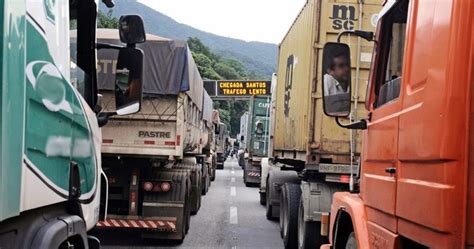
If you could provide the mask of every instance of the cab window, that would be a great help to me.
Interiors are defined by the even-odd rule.
[[[393,6],[391,10],[385,15],[381,21],[382,27],[380,31],[381,35],[378,40],[378,66],[376,76],[375,97],[374,108],[377,108],[386,104],[398,98],[400,94],[405,42],[408,7],[408,1],[401,1]]]
[[[92,108],[95,104],[96,98],[96,89],[95,84],[97,76],[96,75],[95,47],[93,46],[95,39],[95,23],[96,17],[94,11],[89,11],[97,9],[94,0],[70,0],[69,16],[70,26],[70,78],[73,85]]]

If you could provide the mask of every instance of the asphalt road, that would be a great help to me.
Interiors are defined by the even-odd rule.
[[[247,188],[243,183],[242,176],[243,172],[234,159],[227,159],[224,170],[218,170],[215,180],[206,196],[203,196],[201,208],[197,215],[192,216],[190,230],[183,243],[179,245],[169,241],[145,241],[140,238],[139,234],[114,232],[95,234],[101,241],[104,248],[233,248],[269,248],[274,249],[283,248],[283,243],[280,237],[278,222],[267,220],[265,216],[265,207],[259,204],[258,188]]]

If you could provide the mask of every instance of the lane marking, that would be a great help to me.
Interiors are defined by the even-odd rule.
[[[231,187],[230,190],[230,196],[236,196],[236,187]]]
[[[233,170],[230,172],[233,174],[235,174],[235,171]]]
[[[235,177],[232,177],[231,180],[232,183],[235,183]]]
[[[231,206],[230,209],[230,216],[229,223],[232,224],[238,224],[238,218],[237,207],[233,206]]]

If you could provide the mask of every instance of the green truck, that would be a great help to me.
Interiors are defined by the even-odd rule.
[[[268,144],[270,105],[270,96],[253,96],[250,101],[250,112],[242,115],[249,115],[245,118],[240,119],[247,124],[241,124],[241,129],[245,131],[246,129],[246,133],[240,133],[240,141],[246,144],[243,146],[244,152],[239,155],[244,157],[244,160],[239,160],[241,165],[244,169],[243,180],[246,186],[259,185],[260,183],[261,169],[261,162],[262,158],[267,157],[269,144]]]
[[[87,236],[87,231],[93,228],[108,205],[100,197],[107,193],[107,182],[101,167],[101,131],[99,127],[105,124],[110,116],[134,113],[140,109],[141,95],[140,84],[143,55],[141,51],[134,48],[134,44],[141,41],[140,33],[144,33],[143,22],[139,16],[123,16],[120,20],[121,32],[127,47],[96,44],[95,36],[98,1],[90,0],[75,1],[31,0],[5,0],[0,2],[2,35],[0,42],[1,87],[0,96],[1,121],[0,168],[0,248],[98,248],[98,240]],[[129,87],[135,83],[135,96],[122,96],[117,99],[115,111],[108,113],[101,112],[101,97],[97,94],[96,55],[98,48],[119,50],[117,70],[124,70]],[[108,7],[112,7],[114,2],[103,0]]]

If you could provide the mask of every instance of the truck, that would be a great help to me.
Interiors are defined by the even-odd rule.
[[[216,168],[219,169],[223,169],[224,167],[224,163],[226,159],[227,155],[227,144],[228,140],[227,133],[227,126],[223,123],[220,120],[219,111],[214,109],[213,114],[213,120],[215,128],[216,145]]]
[[[136,100],[126,96],[109,113],[101,112],[101,99],[97,92],[96,52],[100,45],[96,45],[95,28],[98,1],[28,1],[8,0],[1,3],[3,36],[0,40],[2,68],[1,114],[2,129],[0,176],[0,248],[99,248],[100,242],[86,233],[105,215],[106,203],[103,198],[107,191],[107,181],[102,170],[100,149],[101,133],[100,128],[110,116],[135,113],[140,107],[141,87],[135,86]],[[114,47],[118,55],[116,71],[128,67],[130,75],[121,79],[125,87],[141,80],[142,52],[133,46],[142,41],[144,29],[140,16],[121,16],[119,25],[123,43],[127,43],[127,47],[119,46]],[[107,6],[112,7],[113,1],[103,1]],[[134,25],[128,29],[123,28],[128,25]]]
[[[243,178],[244,184],[248,187],[260,184],[261,166],[261,159],[267,156],[268,144],[269,118],[270,96],[252,96],[250,100],[250,111],[246,114],[244,113],[241,119],[248,122],[245,126],[246,130],[244,137],[246,143],[243,164]]]
[[[245,165],[245,161],[246,157],[245,158],[245,153],[247,153],[246,149],[248,134],[247,136],[249,117],[249,112],[247,111],[241,115],[240,122],[240,126],[239,133],[237,137],[240,141],[239,148],[237,156],[239,166],[243,169]],[[247,157],[248,159],[248,154]]]
[[[182,242],[190,226],[190,215],[198,212],[201,204],[201,196],[204,183],[202,178],[203,168],[210,154],[207,140],[209,116],[212,111],[212,105],[204,91],[202,80],[187,43],[183,41],[170,39],[147,33],[146,42],[137,46],[145,52],[142,107],[137,114],[111,118],[107,126],[103,128],[102,146],[103,168],[108,177],[109,189],[107,219],[98,223],[97,230],[134,230],[146,239],[164,239]],[[105,51],[98,54],[101,69],[99,75],[103,83],[100,87],[106,108],[114,107],[113,92],[117,90],[109,79],[120,72],[109,69],[114,63],[113,51]],[[119,35],[115,30],[100,29],[97,36],[100,41],[116,44],[120,43]]]
[[[201,123],[202,126],[201,133],[200,143],[202,147],[202,153],[198,157],[198,164],[202,164],[202,194],[204,195],[208,192],[211,182],[215,180],[216,173],[215,150],[216,141],[215,138],[215,129],[214,124],[212,121],[213,101],[205,89],[203,92],[203,109]]]
[[[474,2],[458,0],[442,1],[438,0],[428,1],[401,0],[397,1],[386,1],[378,16],[377,35],[359,30],[345,33],[375,42],[365,107],[369,115],[340,124],[343,128],[363,131],[361,166],[354,178],[352,190],[334,193],[327,228],[323,232],[329,234],[329,242],[320,248],[474,248],[474,195],[473,134],[474,33]],[[324,108],[327,115],[340,120],[350,114],[351,106],[337,104],[329,93],[324,95]],[[326,44],[323,57],[334,60],[336,53],[348,58],[354,47],[346,40]],[[348,102],[347,94],[339,97],[341,102]]]
[[[272,149],[268,158],[262,159],[260,190],[260,202],[266,206],[266,215],[268,219],[280,219],[280,232],[286,248],[317,248],[327,241],[329,235],[318,233],[321,229],[325,230],[332,197],[335,192],[349,189],[350,176],[357,171],[361,143],[359,131],[340,130],[332,120],[324,115],[321,87],[323,77],[326,73],[321,70],[323,47],[327,41],[336,41],[338,33],[357,29],[374,30],[381,5],[378,1],[367,0],[363,1],[308,0],[305,4],[279,46],[278,68],[276,78],[277,83],[274,94],[274,107],[270,106],[270,113],[274,114],[271,118],[271,131],[269,143]],[[373,43],[348,35],[342,37],[343,41],[351,40],[354,47],[352,56],[353,88],[351,103],[354,110],[350,118],[355,119],[366,114],[362,105],[372,57]]]

